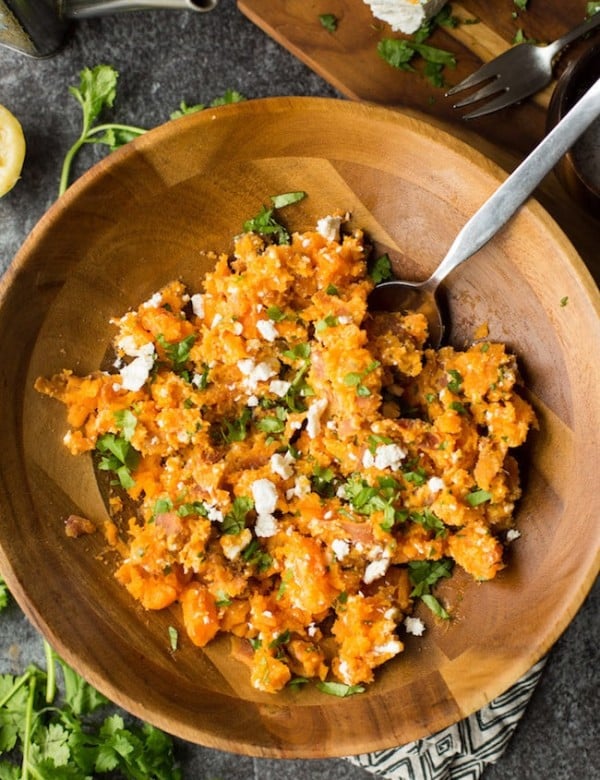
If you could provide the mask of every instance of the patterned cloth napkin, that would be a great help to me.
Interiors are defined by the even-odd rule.
[[[401,747],[347,757],[349,762],[387,780],[478,780],[486,766],[497,761],[503,753],[527,705],[541,675],[545,662],[543,658],[512,687],[485,707],[463,720],[427,738],[412,742]]]

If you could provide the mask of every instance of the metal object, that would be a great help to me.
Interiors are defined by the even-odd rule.
[[[463,119],[473,119],[489,114],[518,102],[544,88],[552,81],[554,59],[567,45],[594,29],[600,26],[600,11],[549,45],[538,45],[531,43],[518,44],[489,62],[447,92],[445,96],[453,96],[465,90],[484,84],[479,90],[454,104],[453,108],[462,108],[490,98],[481,107],[464,115]]]
[[[7,47],[33,57],[47,57],[57,52],[62,46],[71,20],[87,18],[129,11],[157,9],[187,10],[197,12],[208,12],[218,5],[219,0],[0,0],[0,44]]]
[[[598,79],[575,105],[467,222],[457,236],[443,260],[431,276],[423,282],[404,282],[400,280],[385,282],[374,288],[369,300],[370,310],[389,311],[422,310],[430,323],[430,342],[435,346],[440,345],[444,332],[444,323],[435,297],[440,284],[455,268],[484,246],[510,219],[559,160],[600,114],[600,79]]]

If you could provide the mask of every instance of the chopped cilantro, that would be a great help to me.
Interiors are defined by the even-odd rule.
[[[594,15],[600,11],[600,2],[596,1],[592,2],[587,2],[586,7],[586,16],[589,17]]]
[[[287,417],[287,410],[280,406],[275,407],[275,414],[271,416],[266,416],[257,422],[256,427],[261,431],[267,433],[282,433],[285,429]]]
[[[162,347],[168,360],[170,361],[174,372],[180,372],[188,361],[190,356],[190,352],[195,342],[196,338],[195,334],[191,334],[177,342],[168,342],[161,333],[156,338],[158,344]]]
[[[271,306],[267,308],[266,313],[268,318],[275,322],[279,322],[286,318],[285,312],[282,311],[280,307],[276,306]]]
[[[420,598],[426,605],[435,614],[445,619],[449,618],[448,613],[443,608],[439,602],[431,593],[431,588],[441,579],[450,577],[452,571],[453,563],[451,559],[447,558],[434,561],[414,561],[408,563],[409,578],[413,588],[411,592],[411,597]]]
[[[290,192],[272,196],[270,198],[274,208],[279,209],[289,205],[295,204],[306,197],[306,193],[303,191],[297,191],[295,192]]]
[[[0,574],[0,611],[4,610],[8,606],[9,600],[9,591],[5,581]]]
[[[337,30],[338,20],[336,16],[332,13],[324,13],[319,15],[319,20],[321,24],[327,31],[332,33]]]
[[[450,377],[447,386],[450,391],[454,393],[458,393],[462,387],[463,378],[459,371],[452,369],[448,371]]]
[[[251,498],[246,496],[241,496],[235,498],[230,511],[224,517],[222,524],[222,533],[229,535],[236,535],[242,532],[246,526],[246,521],[248,513],[253,509],[254,504]]]
[[[342,683],[330,681],[323,682],[319,682],[316,687],[323,693],[339,697],[346,697],[360,693],[363,693],[365,690],[364,686],[358,685],[349,685]]]
[[[320,320],[315,323],[315,332],[319,333],[329,328],[336,327],[339,323],[338,318],[334,315],[327,315],[326,317]]]
[[[386,253],[376,259],[369,271],[369,275],[375,285],[385,281],[387,281],[393,278],[393,274],[391,262],[389,255]]]
[[[411,520],[417,523],[427,530],[435,532],[435,538],[441,538],[447,536],[447,529],[442,520],[429,509],[427,508],[421,510],[414,510],[410,512],[409,516]]]
[[[466,495],[466,500],[469,505],[473,507],[476,507],[484,503],[491,501],[493,495],[488,491],[480,489],[476,489]]]
[[[133,487],[135,483],[130,473],[138,466],[140,456],[139,452],[135,450],[125,437],[107,433],[98,438],[95,449],[102,455],[97,467],[101,470],[114,472],[118,479],[121,486],[125,489]]]
[[[251,232],[258,233],[264,237],[271,236],[278,244],[290,244],[291,237],[287,229],[274,218],[274,210],[297,202],[305,198],[307,193],[300,191],[271,196],[272,208],[268,208],[263,204],[258,214],[244,223],[243,228],[244,232]]]
[[[367,386],[363,384],[363,379],[371,373],[375,371],[380,365],[379,361],[372,361],[362,373],[350,372],[343,377],[344,384],[355,387],[357,395],[363,397],[371,396],[371,391]]]
[[[178,649],[178,641],[179,637],[177,629],[173,626],[168,626],[168,633],[171,650],[174,652]]]
[[[248,434],[248,428],[252,418],[252,413],[250,409],[245,406],[239,418],[229,420],[225,419],[219,424],[211,427],[211,435],[214,441],[228,443],[244,441]]]
[[[258,572],[263,572],[270,568],[273,562],[271,556],[261,546],[257,539],[253,539],[250,543],[242,552],[241,556],[244,561],[249,564],[255,566]]]

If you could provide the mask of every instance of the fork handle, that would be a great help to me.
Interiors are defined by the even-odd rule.
[[[593,15],[553,42],[546,48],[551,51],[553,58],[557,54],[569,44],[581,37],[592,30],[600,26],[600,10]]]
[[[469,220],[458,234],[446,255],[434,273],[422,286],[432,290],[453,270],[485,245],[511,218],[560,159],[600,114],[600,79],[598,79],[544,139],[531,152]]]

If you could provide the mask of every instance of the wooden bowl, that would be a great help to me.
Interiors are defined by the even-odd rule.
[[[575,201],[593,216],[600,219],[600,120],[596,120],[583,136],[561,159],[556,168],[556,173],[562,185]],[[548,131],[555,126],[600,76],[600,38],[596,35],[579,55],[570,61],[558,81],[549,105],[547,120]]]
[[[219,638],[203,652],[184,642],[174,654],[168,645],[168,625],[179,623],[178,612],[147,613],[113,579],[115,561],[107,554],[101,533],[69,540],[64,533],[64,519],[73,512],[101,520],[107,513],[90,459],[70,457],[61,441],[66,428],[63,407],[33,391],[34,378],[68,367],[83,374],[100,367],[113,335],[108,320],[142,301],[175,276],[197,286],[206,269],[199,250],[229,250],[232,237],[272,194],[303,189],[309,196],[284,214],[291,229],[305,229],[336,208],[345,210],[403,265],[407,277],[424,278],[435,266],[464,222],[497,186],[504,174],[468,146],[419,121],[385,109],[326,99],[275,98],[212,109],[165,124],[105,159],[75,183],[34,228],[2,282],[0,306],[0,437],[0,569],[25,612],[66,661],[106,695],[131,712],[180,737],[212,747],[253,755],[290,758],[338,756],[392,747],[432,733],[472,713],[503,692],[547,652],[579,608],[598,571],[600,424],[599,300],[593,281],[567,239],[537,203],[531,201],[491,243],[450,277],[447,293],[454,344],[464,345],[480,323],[488,323],[491,338],[505,341],[518,354],[541,427],[531,438],[524,467],[525,492],[517,513],[523,537],[512,545],[508,568],[489,584],[478,584],[457,574],[442,593],[458,610],[450,625],[432,626],[422,638],[409,637],[406,652],[384,667],[366,694],[340,699],[309,689],[262,695],[249,686],[247,668],[230,657],[228,638]]]

